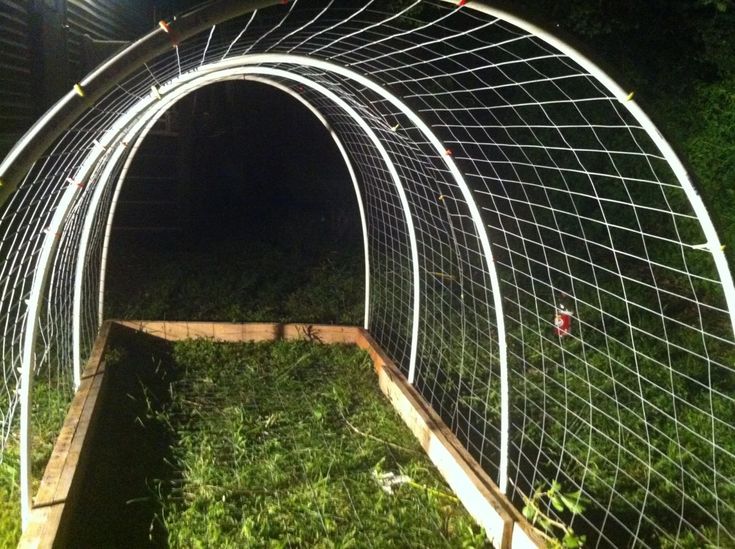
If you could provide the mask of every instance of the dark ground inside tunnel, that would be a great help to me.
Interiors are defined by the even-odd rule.
[[[74,507],[73,516],[65,522],[67,529],[57,538],[57,545],[69,547],[166,547],[166,532],[155,518],[161,512],[157,500],[149,496],[155,488],[150,479],[168,479],[172,473],[169,435],[163,425],[146,419],[148,409],[159,410],[168,399],[167,389],[174,376],[169,344],[163,340],[128,330],[118,330],[115,347],[109,351],[106,360],[106,377],[101,407],[95,411],[96,422],[88,446],[87,465],[81,484],[74,487],[79,495]]]

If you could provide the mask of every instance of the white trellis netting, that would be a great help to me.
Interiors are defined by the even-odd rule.
[[[156,57],[153,44],[176,38],[178,21],[158,30],[117,58],[126,77],[92,76],[64,98],[57,113],[74,104],[84,111],[40,157],[18,155],[31,140],[55,134],[52,113],[0,164],[0,177],[7,179],[28,157],[36,163],[6,203],[0,219],[4,390],[0,410],[3,442],[13,431],[19,402],[25,512],[29,507],[31,370],[72,386],[101,319],[105,256],[115,198],[135,149],[156,118],[182,96],[209,83],[233,79],[254,80],[292,94],[323,118],[351,168],[364,215],[369,292],[366,319],[369,330],[515,504],[556,480],[568,491],[580,490],[588,506],[577,516],[545,510],[587,536],[591,546],[727,543],[735,542],[735,427],[733,326],[735,290],[713,226],[678,159],[630,97],[584,57],[541,30],[480,2],[410,2],[401,10],[387,10],[376,0],[351,8],[335,1],[306,6],[303,1],[280,5],[238,3],[243,14],[212,26]],[[104,88],[99,100],[89,90]]]

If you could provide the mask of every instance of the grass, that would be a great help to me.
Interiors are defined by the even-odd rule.
[[[119,253],[111,256],[110,272],[119,274],[110,277],[107,292],[106,317],[111,318],[185,320],[211,320],[235,322],[310,322],[358,325],[363,322],[364,292],[364,277],[361,248],[338,251],[304,243],[270,243],[255,239],[248,241],[218,242],[194,245],[193,250],[178,246],[155,248],[136,246],[137,253],[132,257],[124,253],[127,245],[120,245]]]
[[[362,323],[363,283],[361,248],[337,253],[332,247],[308,245],[312,234],[303,230],[302,241],[290,240],[284,245],[274,242],[257,241],[163,246],[134,243],[135,254],[129,254],[131,242],[116,242],[111,254],[108,284],[107,318],[211,319],[226,321],[297,321],[355,324]],[[71,392],[52,376],[39,373],[34,385],[33,434],[33,467],[34,491],[38,485],[70,402]],[[21,532],[19,480],[19,445],[17,428],[9,439],[0,463],[0,549],[17,545]]]
[[[69,389],[52,377],[39,375],[35,383],[32,416],[32,446],[33,450],[32,461],[33,491],[37,489],[65,416],[71,393]],[[0,548],[17,547],[21,532],[19,473],[20,456],[19,435],[16,430],[8,440],[0,464]]]
[[[418,443],[379,392],[368,356],[354,347],[303,342],[224,344],[195,340],[175,344],[173,356],[181,374],[170,384],[170,402],[159,410],[152,406],[145,422],[163,422],[173,443],[174,479],[160,481],[153,491],[160,500],[162,512],[159,518],[168,533],[168,545],[175,547],[414,547],[426,546],[479,547],[487,545],[486,539],[429,462]],[[390,478],[404,481],[389,487]]]

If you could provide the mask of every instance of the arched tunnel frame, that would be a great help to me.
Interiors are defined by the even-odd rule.
[[[93,207],[89,209],[88,220],[96,208],[106,183],[134,137],[135,141],[116,185],[116,196],[136,150],[157,117],[182,96],[208,83],[241,78],[260,81],[288,92],[288,88],[278,84],[279,79],[295,81],[317,91],[345,110],[366,133],[380,151],[400,196],[410,233],[413,265],[413,317],[409,379],[413,381],[418,341],[420,286],[417,245],[410,208],[398,175],[379,139],[356,111],[327,88],[303,76],[267,66],[271,64],[288,64],[317,68],[359,84],[387,100],[422,131],[453,176],[471,211],[473,223],[481,242],[492,285],[501,367],[501,450],[498,482],[502,490],[506,491],[508,459],[509,395],[504,319],[500,287],[487,232],[472,194],[454,160],[443,153],[445,147],[419,116],[397,97],[369,78],[346,67],[314,58],[280,54],[252,54],[202,66],[201,72],[189,73],[160,89],[161,99],[153,97],[140,101],[135,110],[120,118],[104,140],[90,153],[65,192],[46,234],[28,304],[23,345],[21,396],[21,479],[23,515],[25,521],[31,505],[30,482],[30,408],[36,339],[42,299],[46,287],[60,227],[81,188],[80,183],[102,164],[106,166]],[[23,175],[73,119],[85,110],[88,101],[101,97],[110,87],[137,68],[144,59],[151,59],[170,46],[168,32],[162,27],[124,50],[80,83],[88,98],[81,101],[79,91],[72,90],[38,122],[0,165],[0,177],[5,183],[0,200],[6,200]],[[645,130],[664,156],[689,200],[707,240],[705,247],[712,255],[721,283],[735,334],[735,288],[723,250],[709,215],[680,160],[646,115],[629,95],[588,58],[544,30],[506,12],[478,2],[460,2],[465,7],[501,19],[538,37],[582,66],[619,100]],[[187,29],[187,18],[181,18],[182,40],[219,22],[277,2],[228,2],[217,3],[200,13]],[[83,271],[86,248],[83,244],[79,251],[74,299],[74,380],[78,386],[81,367],[81,354],[79,317],[82,291],[79,273]],[[357,192],[355,176],[343,147],[318,110],[296,95],[329,130],[346,162]],[[366,262],[366,294],[369,290],[365,217],[358,192],[362,220]],[[87,241],[92,222],[85,222],[82,244]],[[103,253],[106,253],[110,224],[108,220]],[[104,284],[100,284],[100,311]],[[115,79],[109,79],[112,74],[122,75]]]
[[[97,206],[116,164],[122,158],[130,143],[136,141],[126,160],[126,167],[133,161],[135,151],[155,122],[163,113],[185,95],[210,83],[253,77],[274,86],[267,76],[291,80],[314,89],[347,112],[369,137],[381,154],[400,196],[409,229],[413,262],[413,319],[408,381],[414,382],[418,338],[421,286],[416,238],[410,208],[399,176],[380,140],[357,112],[330,90],[302,76],[258,65],[266,64],[292,63],[329,69],[353,79],[386,97],[422,130],[449,167],[473,212],[473,221],[482,238],[496,301],[496,317],[501,345],[502,420],[501,457],[499,485],[504,493],[507,485],[508,411],[507,359],[504,350],[504,326],[499,285],[488,238],[470,191],[452,159],[442,154],[444,149],[436,136],[405,104],[365,77],[331,64],[296,56],[268,55],[253,55],[222,63],[201,73],[193,73],[159,89],[162,99],[150,98],[142,112],[135,110],[119,120],[123,128],[107,142],[100,143],[97,154],[91,153],[73,180],[83,181],[109,149],[115,149],[110,158],[105,160],[105,167],[86,215],[76,270],[77,274],[74,296],[74,384],[77,388],[81,380],[81,336],[80,315],[82,295],[82,277],[86,255],[86,245]],[[23,495],[23,517],[27,521],[32,505],[30,465],[31,447],[30,405],[36,341],[39,314],[29,314],[27,320],[22,374],[21,421],[21,484]],[[57,240],[56,235],[64,221],[75,196],[83,188],[73,182],[68,188],[51,224],[43,249],[29,304],[29,311],[38,311],[43,295]],[[364,243],[367,239],[363,207],[351,165],[337,136],[319,115],[335,141],[353,177],[358,199]],[[369,301],[369,267],[366,263],[366,307]],[[115,190],[116,197],[127,172],[124,167]],[[109,231],[106,231],[103,249],[108,249]],[[295,94],[302,103],[308,105],[307,101]],[[365,309],[365,326],[368,322],[368,313]],[[114,207],[110,213],[110,220],[114,214]],[[309,110],[318,113],[312,105]],[[100,292],[105,289],[101,283]]]

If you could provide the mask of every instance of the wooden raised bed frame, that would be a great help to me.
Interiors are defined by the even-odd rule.
[[[75,480],[82,477],[86,464],[85,436],[93,430],[97,403],[101,401],[105,370],[104,356],[109,341],[117,330],[127,328],[172,341],[194,338],[208,338],[225,342],[288,340],[308,339],[327,344],[339,343],[354,344],[368,352],[372,359],[380,388],[419,441],[429,457],[472,516],[486,531],[494,546],[503,549],[509,548],[544,547],[545,543],[522,515],[498,489],[495,484],[418,392],[407,383],[406,379],[366,330],[357,327],[326,325],[264,323],[171,322],[166,321],[106,321],[101,329],[83,374],[80,388],[73,399],[34,501],[30,522],[20,541],[19,548],[49,548],[64,538],[65,522],[73,511],[75,495]]]

